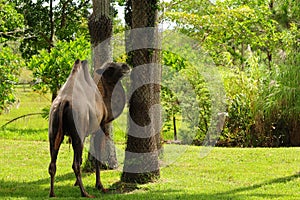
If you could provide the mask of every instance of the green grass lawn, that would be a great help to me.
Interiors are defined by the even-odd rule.
[[[215,148],[204,158],[200,158],[201,147],[193,147],[170,145],[165,145],[165,157],[172,157],[172,152],[183,152],[174,157],[173,162],[161,168],[161,178],[156,182],[143,185],[132,185],[116,184],[120,179],[121,169],[102,172],[102,181],[105,187],[113,189],[109,194],[103,194],[94,189],[95,174],[83,174],[83,181],[89,193],[98,197],[109,199],[300,199],[300,165],[300,148],[255,148],[251,149],[231,148]],[[48,197],[49,187],[49,176],[47,172],[49,161],[48,143],[43,141],[30,141],[6,139],[0,139],[1,144],[0,169],[0,199],[44,199]],[[80,197],[79,188],[73,186],[75,179],[71,166],[73,153],[68,144],[63,144],[58,158],[56,182],[55,186],[57,199],[76,199]]]
[[[46,141],[48,136],[47,134],[48,124],[47,120],[43,119],[40,115],[34,115],[32,116],[24,117],[9,124],[0,131],[0,137],[5,138],[17,139],[28,140],[42,140]],[[45,95],[34,92],[29,88],[20,86],[20,87],[16,88],[16,97],[20,102],[18,108],[16,104],[14,104],[11,107],[9,113],[3,113],[0,117],[0,128],[5,124],[11,120],[23,115],[34,113],[41,113],[43,108],[51,105],[50,95]]]

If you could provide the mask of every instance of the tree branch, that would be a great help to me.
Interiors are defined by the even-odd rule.
[[[41,115],[44,113],[28,113],[30,114],[26,114],[13,119],[9,121],[0,127],[3,128],[7,126],[7,125],[19,119],[29,116],[37,115]]]

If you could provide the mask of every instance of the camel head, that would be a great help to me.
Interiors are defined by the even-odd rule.
[[[118,63],[110,62],[112,63],[107,63],[99,69],[96,70],[97,75],[99,75],[100,79],[96,83],[101,94],[103,98],[105,104],[108,111],[108,121],[111,121],[119,116],[122,112],[125,106],[126,101],[126,97],[125,92],[120,81],[126,73],[127,74],[130,70],[130,69],[128,65],[123,63]]]

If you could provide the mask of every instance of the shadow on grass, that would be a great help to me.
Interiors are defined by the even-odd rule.
[[[152,192],[136,184],[128,184],[120,182],[116,182],[109,188],[109,192],[104,194],[97,190],[91,185],[85,185],[87,192],[97,197],[108,199],[180,199],[244,199],[250,196],[263,198],[274,199],[283,198],[283,195],[279,194],[268,194],[251,192],[253,193],[242,194],[243,192],[252,191],[268,185],[284,183],[292,181],[295,179],[300,178],[300,173],[298,173],[293,175],[276,179],[246,187],[242,187],[218,193],[205,193],[205,191],[199,191],[199,193],[194,194],[182,193],[182,191],[169,189],[167,190],[156,190]],[[20,182],[0,180],[0,197],[5,199],[10,198],[44,199],[48,197],[49,193],[50,178],[46,178],[30,182]],[[75,177],[73,173],[69,173],[56,177],[56,181],[55,190],[57,198],[66,199],[78,199],[80,196],[80,192],[79,188],[68,184],[62,185],[61,182],[73,180],[75,181]],[[87,176],[91,174],[84,174],[82,176]]]
[[[252,185],[247,187],[242,187],[224,192],[216,193],[215,192],[216,197],[221,197],[219,198],[226,196],[230,196],[234,197],[236,194],[244,192],[258,189],[265,186],[282,183],[286,183],[294,180],[300,178],[300,172],[297,173],[293,175],[279,178],[273,179],[272,180],[257,184]],[[255,196],[265,198],[270,198],[268,199],[275,198],[279,198],[283,196],[279,194],[274,194],[272,195],[268,194],[264,194],[252,193],[251,196]]]
[[[284,177],[279,178],[268,181],[259,184],[251,185],[253,186],[243,187],[231,190],[226,192],[219,193],[215,194],[221,196],[227,195],[239,193],[247,191],[249,191],[253,190],[258,189],[264,186],[276,184],[284,183],[292,181],[295,179],[300,178],[300,173],[296,173],[296,174],[290,176]],[[275,195],[274,195],[275,197],[277,196]]]
[[[126,183],[119,181],[110,186],[108,194],[123,194],[133,192],[133,191],[141,189],[141,188],[138,187],[138,184],[132,183]]]
[[[11,139],[26,140],[45,141],[47,141],[48,137],[48,128],[41,128],[37,129],[29,128],[18,128],[9,127],[2,129],[0,127],[0,137],[4,139]]]
[[[48,128],[35,128],[37,129],[31,128],[17,128],[11,127],[7,127],[5,128],[0,128],[1,131],[5,131],[17,133],[27,135],[33,135],[37,133],[43,132],[44,133],[48,133]]]
[[[0,199],[4,197],[5,199],[9,197],[23,198],[34,199],[44,199],[49,196],[50,180],[50,175],[49,178],[41,179],[36,181],[28,182],[24,182],[10,181],[0,180]],[[55,183],[54,188],[55,192],[58,197],[67,198],[76,198],[80,197],[80,192],[79,187],[76,187],[71,184],[65,184],[62,186],[61,182],[67,181],[74,180],[74,184],[76,179],[74,173],[69,173],[62,175],[55,177]],[[82,174],[82,177],[88,176],[90,174]],[[85,187],[89,192],[91,189],[90,187]]]

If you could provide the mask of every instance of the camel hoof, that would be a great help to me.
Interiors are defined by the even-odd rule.
[[[104,188],[102,184],[97,184],[96,187],[97,189],[103,191],[101,192],[106,193],[110,190],[105,188]]]
[[[90,198],[95,198],[95,196],[91,195],[87,194],[89,193],[85,193],[81,196],[83,197]]]

